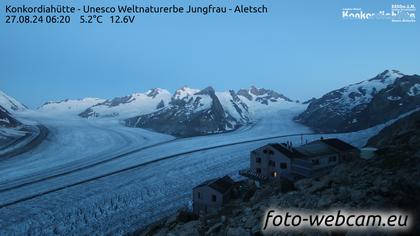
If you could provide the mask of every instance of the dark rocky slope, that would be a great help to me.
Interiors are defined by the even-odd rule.
[[[18,121],[18,120],[13,117],[12,116],[4,107],[0,106],[0,127],[4,127],[9,128],[16,127],[20,125],[22,124]]]
[[[27,124],[15,118],[16,113],[11,113],[10,110],[17,112],[27,109],[25,106],[18,102],[14,99],[6,95],[0,91],[0,96],[7,97],[8,101],[3,103],[3,105],[7,105],[8,109],[0,105],[0,160],[4,160],[15,156],[30,150],[37,146],[45,139],[48,134],[48,129],[41,125],[37,125]]]
[[[409,147],[416,148],[420,148],[420,111],[417,111],[397,121],[391,125],[387,127],[382,130],[376,135],[368,140],[367,146],[371,146],[380,148],[395,147],[399,147],[403,146],[407,148]],[[393,137],[392,139],[389,137]]]

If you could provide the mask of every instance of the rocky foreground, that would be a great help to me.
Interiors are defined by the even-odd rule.
[[[248,180],[240,184],[241,194],[222,209],[220,214],[197,218],[185,211],[181,211],[177,214],[155,223],[144,230],[136,233],[136,235],[257,235],[262,235],[261,226],[266,210],[275,207],[279,208],[320,210],[337,209],[356,210],[379,209],[383,210],[390,209],[408,210],[417,216],[420,211],[420,137],[419,120],[413,118],[419,115],[415,114],[389,127],[386,132],[379,133],[384,137],[374,137],[369,144],[377,142],[379,148],[375,158],[368,160],[360,159],[340,164],[330,174],[318,179],[304,179],[289,185],[277,182],[271,183],[258,188]],[[291,232],[287,234],[302,234],[330,235],[329,232]],[[420,220],[416,218],[411,233],[420,233]],[[400,125],[409,121],[411,125]],[[345,235],[346,231],[339,234]],[[277,233],[281,235],[288,233]]]

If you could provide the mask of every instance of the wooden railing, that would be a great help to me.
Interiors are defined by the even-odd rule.
[[[245,177],[257,180],[267,180],[267,177],[252,171],[249,169],[243,169],[245,170],[241,170],[240,169],[239,174]]]

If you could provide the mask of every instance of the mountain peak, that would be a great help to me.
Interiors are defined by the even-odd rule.
[[[148,90],[146,93],[147,96],[150,97],[154,98],[158,95],[164,93],[170,93],[167,90],[159,88],[155,88]]]
[[[253,94],[257,96],[263,95],[271,92],[275,93],[274,91],[262,88],[258,88],[254,86],[251,86],[249,90],[251,94]]]
[[[175,91],[173,98],[176,99],[182,99],[186,97],[188,97],[195,94],[196,93],[200,91],[199,89],[193,89],[186,86],[183,86]]]
[[[196,93],[198,95],[214,95],[215,93],[215,91],[213,87],[209,86]]]
[[[262,88],[257,88],[256,86],[252,86],[248,89],[240,89],[237,94],[242,96],[246,98],[251,101],[256,97],[255,100],[267,105],[269,101],[273,102],[277,102],[279,98],[289,102],[293,101],[282,94],[278,93],[273,90]]]
[[[399,78],[403,76],[404,76],[404,74],[397,70],[393,69],[386,69],[386,70],[376,76],[375,78],[382,79],[380,80],[387,79],[394,79]]]
[[[200,89],[196,89],[183,85],[185,86],[183,86],[176,91],[182,91],[189,92],[189,91],[193,93],[194,92],[199,90]]]

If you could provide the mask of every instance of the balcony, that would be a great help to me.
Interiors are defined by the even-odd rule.
[[[241,170],[240,169],[239,174],[242,176],[255,180],[263,181],[267,180],[267,177],[262,175],[263,174],[259,174],[249,169],[243,169],[245,170]]]

